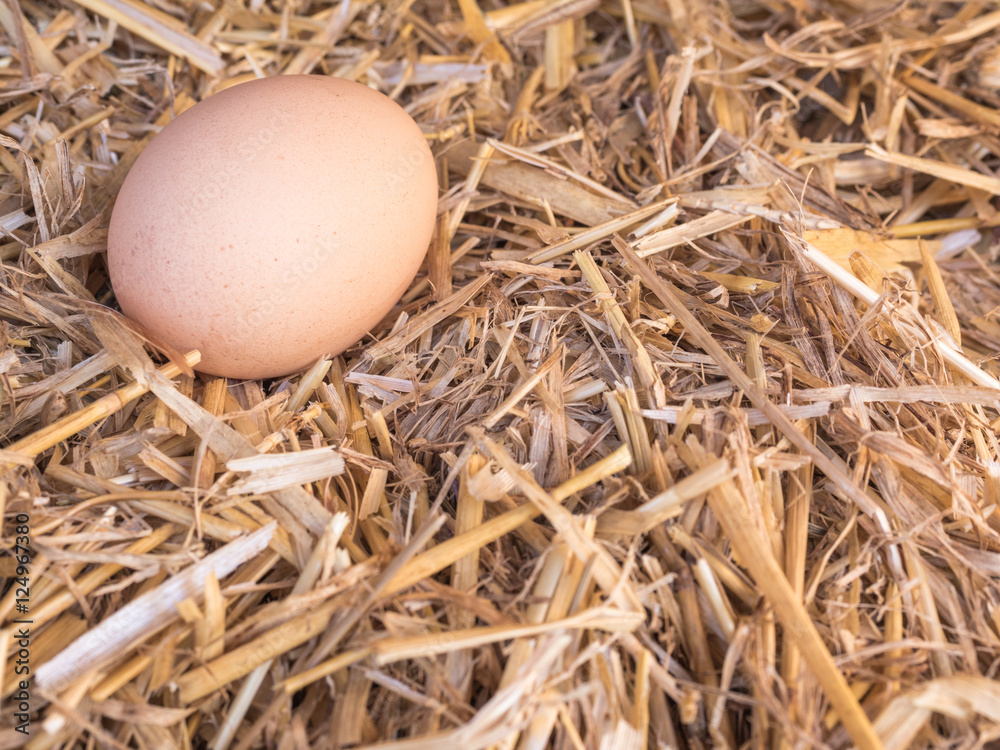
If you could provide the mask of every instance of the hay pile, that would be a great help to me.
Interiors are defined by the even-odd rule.
[[[0,6],[0,260],[0,456],[5,576],[17,576],[16,544],[30,552],[29,593],[11,579],[1,601],[3,657],[0,747],[529,749],[995,747],[1000,740],[1000,443],[998,212],[1000,145],[1000,12],[987,2],[585,0],[321,2],[182,0],[8,0]],[[132,161],[169,118],[225,85],[258,76],[308,72],[360,80],[398,99],[423,127],[441,166],[440,221],[423,273],[370,340],[295,377],[263,383],[207,379],[141,344],[116,316],[103,253],[111,204]],[[19,623],[30,618],[30,737],[17,731]]]

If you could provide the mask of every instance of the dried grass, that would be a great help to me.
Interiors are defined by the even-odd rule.
[[[1000,13],[984,2],[726,2],[557,0],[294,3],[109,0],[6,0],[0,6],[0,460],[4,547],[13,552],[17,513],[31,514],[32,737],[14,731],[17,587],[0,596],[0,747],[108,747],[573,750],[728,747],[986,748],[1000,743],[1000,379],[999,349]],[[199,353],[154,350],[116,313],[103,255],[110,208],[128,168],[158,129],[196,101],[240,80],[287,72],[358,79],[396,98],[422,126],[441,167],[440,218],[424,271],[370,339],[289,379],[231,383],[196,374]],[[17,571],[11,555],[0,557],[5,577]]]

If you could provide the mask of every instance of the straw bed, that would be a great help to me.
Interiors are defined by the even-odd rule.
[[[10,0],[0,4],[0,499],[3,516],[0,747],[298,748],[576,750],[997,747],[1000,742],[1000,319],[1000,113],[1000,13],[988,2],[581,0],[369,2]],[[284,379],[232,382],[196,373],[201,353],[157,350],[118,314],[104,255],[113,201],[134,159],[171,118],[224,87],[259,76],[307,73],[352,78],[394,97],[420,124],[439,164],[439,216],[425,265],[399,304],[358,346]],[[30,619],[30,736],[18,712],[24,618]],[[28,608],[17,560],[29,536]]]

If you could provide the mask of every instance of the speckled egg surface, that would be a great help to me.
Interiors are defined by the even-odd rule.
[[[108,259],[112,285],[123,312],[161,340],[181,350],[200,349],[202,372],[234,378],[266,378],[298,372],[325,354],[337,354],[359,341],[391,310],[418,271],[434,230],[438,191],[434,159],[418,126],[396,102],[361,84],[323,76],[284,76],[244,82],[213,95],[177,117],[153,139],[129,171],[114,208],[109,230]]]

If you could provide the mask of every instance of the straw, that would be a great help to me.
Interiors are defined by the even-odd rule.
[[[0,496],[8,587],[0,598],[0,699],[16,707],[21,648],[30,650],[31,747],[326,748],[544,750],[845,747],[923,749],[990,746],[1000,734],[995,675],[1000,643],[1000,274],[996,271],[1000,153],[1000,13],[991,3],[607,2],[592,0],[330,2],[59,0],[0,4]],[[177,351],[120,315],[105,256],[116,197],[139,156],[173,119],[221,90],[259,77],[303,74],[344,77],[386,94],[415,120],[433,153],[440,187],[434,237],[412,283],[358,343],[278,379],[240,382],[198,372],[199,351]],[[200,221],[236,220],[247,177],[263,195],[278,184],[245,158],[218,201],[200,198],[184,232],[197,237]],[[291,303],[271,311],[286,336],[301,337]],[[279,150],[299,133],[294,116],[262,147]],[[207,260],[203,272],[226,285],[233,265]],[[411,236],[390,210],[377,231]],[[5,712],[0,728],[15,739],[15,713]],[[300,179],[293,187],[306,202],[315,185]],[[294,216],[270,218],[293,237]],[[367,258],[367,242],[345,251]]]

